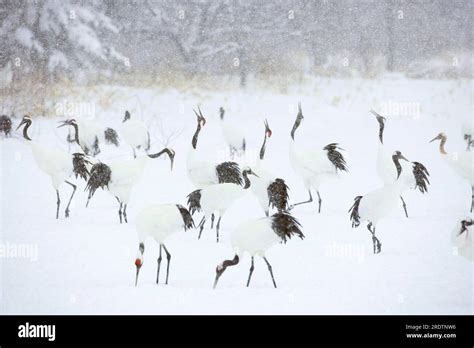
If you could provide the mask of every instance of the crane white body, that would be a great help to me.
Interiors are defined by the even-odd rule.
[[[139,213],[136,218],[136,226],[139,242],[145,242],[147,237],[152,237],[158,244],[164,244],[165,240],[171,235],[180,231],[184,228],[184,223],[181,215],[175,204],[162,204],[156,205],[148,206]]]
[[[286,212],[279,212],[271,216],[258,219],[250,220],[241,224],[231,232],[231,244],[235,253],[234,259],[224,261],[216,267],[216,276],[214,284],[215,288],[219,279],[227,267],[237,265],[244,255],[244,253],[248,253],[251,257],[251,265],[247,282],[248,288],[254,268],[254,257],[257,256],[263,258],[267,266],[271,276],[274,287],[277,287],[273,274],[271,265],[265,256],[266,251],[276,244],[285,242],[293,236],[298,236],[303,240],[304,236],[300,229],[301,226],[298,221]]]
[[[141,149],[148,150],[150,146],[150,137],[149,133],[148,128],[144,122],[140,120],[134,119],[130,119],[130,114],[126,110],[126,115],[121,126],[121,134],[123,139],[133,150],[134,157],[136,157],[136,150]]]
[[[237,163],[233,162],[225,162],[218,164],[212,163],[203,159],[198,152],[197,147],[199,134],[206,121],[202,114],[201,110],[199,108],[199,113],[194,110],[197,117],[197,127],[192,139],[190,148],[188,152],[186,163],[187,175],[189,179],[195,187],[200,188],[215,184],[224,183],[230,183],[241,184],[240,170]]]
[[[195,226],[190,214],[184,207],[174,204],[160,204],[147,207],[140,212],[137,216],[136,227],[139,243],[139,248],[135,262],[137,268],[135,285],[137,285],[139,272],[143,264],[144,258],[145,244],[147,237],[151,237],[160,245],[158,261],[157,277],[156,282],[158,285],[161,260],[162,247],[165,251],[167,256],[167,265],[166,284],[168,284],[169,269],[171,256],[165,245],[165,241],[169,236],[182,230],[186,230]]]
[[[188,195],[188,207],[192,215],[196,211],[203,211],[203,217],[199,225],[200,229],[198,238],[200,238],[207,219],[211,216],[211,229],[214,221],[214,214],[217,213],[219,217],[216,227],[216,238],[219,243],[219,232],[221,219],[227,210],[229,208],[239,199],[245,196],[249,192],[248,188],[252,185],[247,175],[257,175],[249,168],[242,172],[245,182],[245,186],[232,183],[226,183],[209,185],[195,191]]]
[[[220,124],[224,140],[229,147],[230,151],[231,158],[234,158],[236,154],[239,155],[245,153],[246,145],[245,134],[244,130],[241,126],[241,124],[231,120],[227,117],[224,116],[224,109],[221,107],[219,111],[220,113]]]
[[[86,189],[90,191],[87,205],[97,189],[107,187],[108,192],[116,198],[119,204],[119,218],[121,224],[123,216],[126,223],[128,222],[126,211],[131,196],[132,190],[136,183],[140,180],[147,162],[152,159],[160,156],[164,153],[167,153],[171,162],[171,170],[173,167],[174,151],[166,148],[156,154],[141,156],[133,160],[125,160],[113,161],[108,164],[100,163],[96,163],[91,170],[91,175]]]
[[[261,219],[248,221],[241,224],[231,232],[231,244],[236,254],[238,254],[241,259],[246,251],[251,256],[257,256],[264,257],[266,251],[272,247],[272,246],[281,242],[281,238],[274,231],[271,226],[271,219],[267,218],[259,218]]]
[[[200,188],[219,183],[218,178],[215,167],[211,162],[201,159],[195,148],[191,147],[189,148],[186,165],[187,167],[187,175],[192,184],[196,187]]]
[[[59,189],[62,183],[68,183],[73,189],[72,193],[65,211],[65,216],[69,218],[69,207],[76,190],[76,185],[72,184],[71,182],[67,181],[74,172],[87,180],[89,162],[85,159],[83,153],[77,153],[73,155],[60,149],[46,146],[32,140],[28,137],[28,129],[32,123],[31,117],[25,116],[22,120],[17,129],[24,125],[23,133],[23,137],[28,140],[28,144],[31,150],[36,163],[40,169],[50,177],[52,185],[56,192],[57,196],[56,220],[59,216],[60,198]],[[81,166],[75,169],[74,164],[74,158],[79,161]],[[77,142],[77,132],[75,138]]]
[[[383,143],[383,137],[386,119],[386,118],[372,110],[371,112],[376,118],[379,124],[379,140],[377,144],[376,170],[379,177],[382,181],[384,185],[390,185],[397,180],[400,188],[400,196],[406,217],[408,218],[408,213],[405,201],[402,195],[405,191],[417,188],[417,183],[415,175],[415,165],[421,170],[424,170],[427,176],[429,174],[425,167],[417,162],[410,162],[404,161],[399,163],[403,169],[399,177],[396,169],[393,164],[391,152],[386,151],[386,147]],[[426,186],[429,182],[426,175],[425,178],[423,187],[419,186],[420,192],[424,193]]]
[[[400,196],[401,185],[396,182],[392,182],[392,183],[369,192],[362,197],[359,207],[359,212],[361,220],[371,222],[375,227],[380,220],[388,216],[396,206]]]
[[[321,212],[321,198],[319,192],[319,188],[322,183],[332,179],[337,179],[339,176],[338,171],[347,171],[345,160],[339,151],[336,143],[329,144],[325,147],[321,149],[305,149],[307,150],[298,149],[295,143],[295,133],[300,124],[303,119],[301,105],[298,105],[299,111],[292,130],[289,146],[289,153],[290,163],[295,172],[302,178],[305,187],[309,194],[309,200],[292,205],[294,206],[312,202],[311,189],[315,189],[318,195],[319,213]],[[334,162],[329,157],[331,151]]]
[[[354,227],[358,227],[364,221],[368,222],[367,228],[372,235],[373,247],[374,254],[380,253],[382,245],[375,234],[378,223],[392,212],[398,201],[403,185],[402,181],[395,180],[381,187],[367,193],[362,196],[358,196],[354,199],[354,203],[349,210],[353,228]],[[398,174],[399,180],[404,170],[399,160],[409,161],[397,150],[392,157],[392,164]]]
[[[98,147],[99,145],[99,140],[102,135],[103,131],[103,127],[96,120],[90,119],[78,118],[76,120],[78,127],[79,131],[78,135],[80,145],[86,154],[90,153],[94,155],[98,154],[100,151]]]

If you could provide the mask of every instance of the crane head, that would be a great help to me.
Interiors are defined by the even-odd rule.
[[[56,128],[58,128],[69,125],[73,126],[77,126],[77,123],[75,119],[69,119],[65,121],[61,121],[59,126]]]
[[[32,120],[30,116],[29,115],[25,115],[20,123],[17,127],[16,130],[17,130],[22,126],[26,124],[31,124],[32,122]]]
[[[122,122],[123,123],[130,119],[131,117],[131,116],[128,110],[127,111],[126,109],[124,118]]]
[[[136,272],[135,286],[137,286],[139,272],[143,264],[143,263],[144,243],[142,241],[139,245],[139,249],[137,253],[137,256],[135,260]]]
[[[199,125],[204,126],[206,124],[206,120],[203,115],[201,111],[199,105],[198,108],[199,114],[194,108],[193,110],[195,114],[197,117],[197,121]]]
[[[270,138],[272,135],[272,131],[269,127],[267,120],[265,119],[264,123],[265,125],[265,132],[266,136]]]
[[[442,132],[440,133],[434,138],[430,141],[430,143],[435,141],[438,140],[444,140],[445,142],[446,138],[446,135]]]

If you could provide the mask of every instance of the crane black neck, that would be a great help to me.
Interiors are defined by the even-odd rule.
[[[28,129],[31,125],[32,124],[31,120],[27,120],[23,129],[23,136],[26,140],[31,141],[33,140],[29,137],[28,133]]]
[[[402,172],[402,167],[400,163],[399,158],[397,155],[393,155],[392,158],[393,161],[395,165],[397,172],[397,181],[400,176]]]
[[[170,158],[172,157],[172,153],[168,148],[164,148],[164,149],[157,153],[153,154],[148,154],[148,157],[154,159],[159,157],[163,154],[166,153]]]
[[[263,147],[261,147],[259,156],[260,160],[263,160],[264,158],[266,148],[267,132],[266,130],[265,132],[264,140],[262,146]]]
[[[249,180],[248,175],[251,172],[248,170],[244,170],[243,169],[242,174],[244,181],[244,187],[242,188],[247,189],[251,186],[250,178]]]
[[[291,131],[291,138],[294,140],[295,133],[297,129],[300,125],[301,124],[302,116],[301,117],[299,113],[294,123],[293,127]]]
[[[196,151],[198,139],[199,133],[201,129],[201,125],[199,120],[198,123],[197,128],[193,136],[192,141],[192,146]]]
[[[78,125],[75,123],[72,124],[72,125],[74,129],[74,140],[80,147],[79,138],[79,134]]]
[[[381,144],[383,144],[383,136],[384,128],[384,124],[383,122],[379,122],[379,139]]]

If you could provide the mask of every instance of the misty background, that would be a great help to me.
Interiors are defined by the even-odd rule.
[[[135,0],[120,1],[0,0],[0,91],[3,102],[14,94],[16,107],[31,107],[34,100],[44,101],[56,89],[64,90],[68,86],[107,84],[220,89],[229,87],[244,88],[255,81],[282,86],[301,84],[312,76],[374,78],[389,73],[399,73],[411,78],[456,79],[473,77],[473,2],[469,0],[440,1],[362,0],[297,0],[293,1],[233,0],[193,0],[187,1]]]

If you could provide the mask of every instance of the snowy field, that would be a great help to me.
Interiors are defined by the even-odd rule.
[[[104,125],[119,129],[126,108],[150,126],[153,152],[160,151],[169,135],[173,135],[169,144],[176,152],[175,167],[171,173],[167,159],[150,160],[140,181],[134,188],[128,210],[129,224],[119,224],[115,198],[99,189],[87,209],[83,180],[72,203],[70,219],[65,219],[62,207],[60,220],[55,220],[56,196],[48,176],[39,170],[19,131],[13,138],[0,139],[1,163],[1,205],[0,228],[2,245],[30,245],[34,253],[28,258],[3,256],[0,260],[0,313],[5,314],[321,314],[473,314],[473,263],[458,255],[451,241],[451,235],[460,218],[470,214],[471,186],[455,174],[440,157],[437,143],[427,143],[441,131],[447,133],[447,152],[465,151],[460,124],[472,116],[473,81],[438,81],[408,80],[394,76],[379,80],[323,80],[280,94],[259,88],[238,91],[187,93],[105,86],[100,89],[104,94],[92,93],[71,97],[69,101],[94,103],[96,119]],[[304,240],[294,239],[271,249],[266,256],[272,264],[278,288],[273,288],[265,263],[257,257],[251,287],[245,288],[251,259],[247,255],[237,267],[229,268],[222,277],[216,290],[212,289],[216,264],[235,255],[228,241],[231,230],[242,221],[264,215],[251,192],[227,211],[222,221],[221,243],[215,244],[215,230],[205,229],[202,240],[197,240],[197,230],[177,233],[168,240],[167,246],[172,255],[169,285],[155,285],[158,245],[148,239],[138,286],[134,287],[135,273],[134,262],[138,246],[134,219],[142,208],[155,203],[186,203],[186,197],[194,188],[186,176],[186,159],[196,124],[192,108],[199,104],[208,121],[200,135],[198,149],[203,156],[222,161],[227,153],[219,126],[218,107],[225,106],[228,118],[240,119],[247,131],[248,154],[238,162],[251,166],[257,157],[263,136],[263,121],[266,117],[274,134],[267,144],[266,156],[276,174],[288,182],[292,203],[308,198],[303,184],[290,167],[288,157],[289,134],[296,115],[298,102],[302,103],[305,118],[297,134],[297,143],[309,147],[322,147],[331,142],[339,142],[345,150],[350,172],[321,188],[322,213],[317,215],[317,204],[298,206],[292,212],[303,226]],[[380,254],[373,255],[370,235],[364,224],[353,230],[347,212],[355,197],[381,185],[375,167],[378,124],[368,111],[373,108],[380,112],[388,111],[384,138],[387,148],[401,150],[408,159],[422,162],[429,169],[431,185],[428,194],[412,191],[405,194],[410,219],[405,218],[401,205],[376,230],[384,248]],[[30,133],[33,140],[67,149],[65,128],[57,128],[59,118],[34,118]],[[102,144],[101,160],[131,157],[131,149],[124,145],[118,148]],[[415,105],[411,115],[398,115],[394,105]],[[116,99],[106,104],[101,97],[114,90]],[[62,201],[66,201],[71,191],[69,185],[62,185]],[[15,128],[21,120],[14,119]]]

